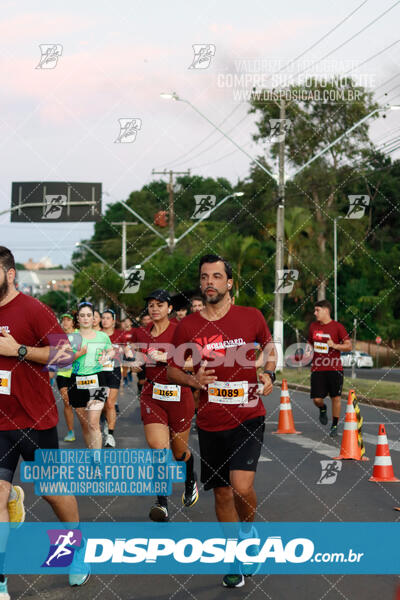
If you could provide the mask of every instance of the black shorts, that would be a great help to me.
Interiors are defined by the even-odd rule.
[[[311,373],[311,387],[310,398],[324,398],[329,395],[331,398],[334,397],[341,396],[343,385],[343,371],[315,371]]]
[[[56,381],[58,389],[59,390],[61,390],[63,388],[69,388],[71,385],[71,377],[65,377],[57,374]]]
[[[256,471],[262,445],[265,427],[263,415],[243,422],[237,428],[220,431],[208,431],[198,428],[198,432],[201,460],[201,481],[204,485],[205,491],[212,488],[230,486],[230,470]]]
[[[108,396],[106,373],[104,372],[97,373],[99,384],[99,388],[92,390],[85,390],[77,389],[76,384],[76,374],[71,374],[71,381],[68,390],[68,396],[70,405],[75,408],[85,408],[92,397],[97,393],[97,399],[105,402]]]
[[[118,366],[111,371],[104,371],[104,375],[106,376],[106,386],[112,389],[118,389],[120,388],[121,380],[121,368],[122,367]]]
[[[38,449],[59,449],[58,440],[57,427],[44,430],[36,430],[31,428],[7,431],[0,431],[0,480],[4,480],[11,483],[21,455],[24,461],[34,461],[34,452]]]
[[[146,369],[144,365],[137,373],[137,377],[139,382],[141,382],[145,380],[146,378]]]

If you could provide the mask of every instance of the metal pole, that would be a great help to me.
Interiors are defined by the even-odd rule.
[[[122,221],[122,252],[121,261],[122,275],[125,279],[125,275],[127,267],[127,259],[126,255],[127,251],[126,243],[127,239],[127,228],[126,230],[127,225],[126,220]],[[125,310],[122,307],[120,310],[120,316],[121,320],[125,318],[126,316]]]
[[[127,268],[126,253],[127,250],[126,245],[126,241],[127,232],[126,228],[127,224],[125,220],[122,223],[122,258],[121,262],[122,274],[124,275],[125,272]]]
[[[353,325],[353,351],[355,351],[356,341],[357,322],[357,318],[354,318]],[[357,375],[355,369],[355,361],[353,358],[352,363],[352,371],[351,378],[354,379],[358,376]]]
[[[280,106],[280,135],[281,137],[279,145],[279,202],[277,210],[276,245],[275,268],[275,289],[278,289],[279,282],[278,271],[283,269],[284,263],[284,214],[285,192],[285,163],[284,165],[285,154],[284,121],[286,112],[285,101],[281,99]],[[273,338],[278,355],[276,369],[281,371],[283,367],[283,303],[284,295],[280,293],[275,293]]]
[[[171,169],[169,172],[169,184],[168,188],[169,196],[169,251],[172,253],[174,249],[175,245],[174,222],[174,206],[173,183],[173,172]]]
[[[76,245],[78,247],[82,247],[89,251],[99,260],[109,268],[117,275],[120,277],[121,275],[117,270],[104,259],[96,252],[91,248],[87,245],[81,242],[77,242]]]
[[[334,218],[334,318],[336,322],[338,317],[337,312],[337,220],[338,219]]]

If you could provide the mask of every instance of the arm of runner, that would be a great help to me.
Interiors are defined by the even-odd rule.
[[[18,349],[22,344],[18,343],[14,338],[3,329],[0,336],[0,355],[10,357],[18,358]],[[41,364],[45,364],[48,363],[50,355],[50,346],[34,347],[26,346],[27,353],[24,359]]]
[[[342,351],[352,351],[352,343],[350,338],[348,334],[343,325],[339,324],[340,328],[340,343],[336,344],[333,341],[330,337],[327,343],[329,347],[335,350]]]
[[[183,386],[188,386],[193,388],[206,390],[208,384],[215,382],[217,378],[214,374],[216,370],[210,369],[206,369],[207,361],[205,361],[195,375],[185,373],[179,368],[169,365],[167,369],[167,377],[170,382]]]

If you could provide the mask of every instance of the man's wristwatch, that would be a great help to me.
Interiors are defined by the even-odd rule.
[[[26,356],[28,351],[26,346],[25,345],[21,345],[18,349],[18,358],[20,361],[24,360]]]
[[[276,377],[275,372],[266,370],[265,369],[264,374],[268,374],[270,376],[272,383],[274,383],[276,379]]]

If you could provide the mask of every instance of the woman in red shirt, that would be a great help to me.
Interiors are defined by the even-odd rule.
[[[194,401],[190,388],[168,383],[167,374],[167,357],[168,347],[171,343],[176,325],[170,322],[168,316],[172,309],[171,297],[167,291],[159,289],[154,291],[146,298],[148,312],[152,321],[146,328],[140,328],[136,330],[136,345],[140,352],[139,362],[146,364],[146,380],[143,386],[140,398],[141,410],[141,416],[144,426],[146,440],[150,448],[155,449],[171,448],[175,459],[186,461],[186,475],[185,490],[182,497],[182,504],[187,507],[194,505],[198,498],[198,491],[193,466],[193,457],[188,448],[188,441],[192,419],[194,414]],[[155,521],[168,521],[168,505],[166,496],[157,496],[157,501],[150,511],[149,517]]]

